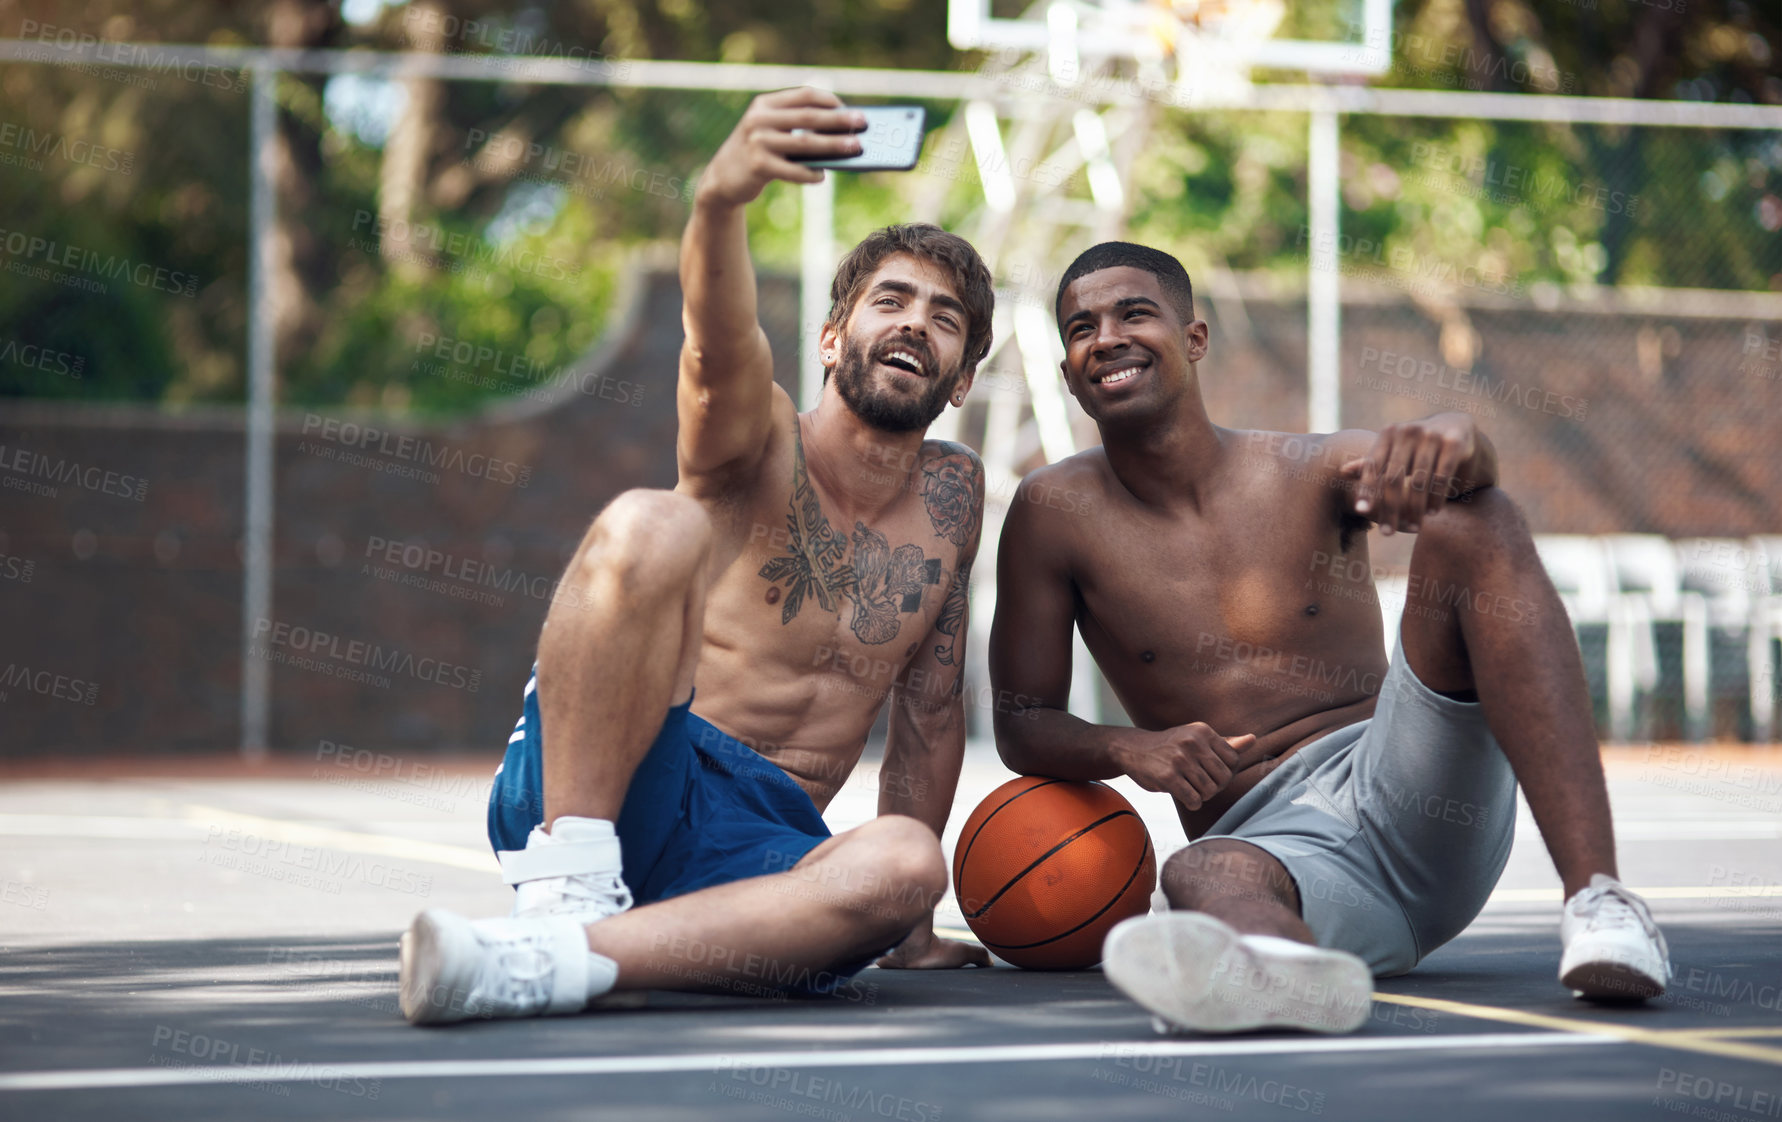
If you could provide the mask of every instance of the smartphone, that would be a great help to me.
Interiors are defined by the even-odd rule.
[[[866,117],[866,127],[859,134],[862,144],[862,152],[849,158],[799,159],[813,167],[849,171],[906,170],[914,167],[918,159],[924,137],[925,109],[913,106],[870,106],[855,108]]]

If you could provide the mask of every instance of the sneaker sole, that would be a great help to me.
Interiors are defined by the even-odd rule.
[[[467,1019],[472,1015],[464,1010],[462,1001],[453,1001],[453,995],[466,993],[464,988],[445,976],[447,963],[454,959],[474,961],[481,950],[468,921],[446,912],[432,908],[418,915],[399,942],[400,980],[400,1008],[406,1020],[415,1025],[450,1023]]]
[[[1624,1001],[1630,1002],[1646,1000],[1661,995],[1666,988],[1662,982],[1639,970],[1621,963],[1607,962],[1587,962],[1572,968],[1561,977],[1561,984],[1573,990],[1576,996],[1587,1000],[1607,1002]]]
[[[1105,942],[1103,968],[1110,981],[1135,1002],[1172,1025],[1206,1033],[1227,1033],[1279,1027],[1326,1033],[1348,1033],[1365,1024],[1371,1009],[1372,977],[1364,962],[1336,950],[1289,956],[1243,945],[1234,929],[1211,917],[1185,911],[1128,919],[1111,930]],[[1199,964],[1184,978],[1175,963]]]

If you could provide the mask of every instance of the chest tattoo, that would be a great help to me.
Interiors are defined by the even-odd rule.
[[[911,613],[920,610],[923,586],[940,584],[942,561],[938,558],[925,558],[922,549],[914,544],[903,544],[891,550],[885,535],[857,521],[853,537],[854,552],[847,592],[854,603],[852,629],[861,641],[868,644],[881,644],[894,639],[900,627],[899,613]]]
[[[892,548],[884,534],[857,521],[851,539],[831,526],[809,477],[800,436],[795,436],[793,487],[787,517],[786,551],[765,563],[757,574],[775,586],[785,585],[781,624],[790,624],[810,598],[825,612],[838,612],[843,598],[853,602],[851,628],[861,642],[874,645],[891,642],[901,629],[901,615],[920,611],[924,588],[941,584],[943,559],[926,557],[920,545],[909,543]],[[959,532],[960,517],[949,479],[930,473],[926,480],[925,503],[937,533],[951,541]],[[969,489],[963,518],[972,519]]]
[[[787,552],[771,559],[759,570],[759,575],[775,585],[783,583],[787,586],[782,612],[782,625],[789,624],[797,615],[807,596],[814,597],[825,612],[838,611],[839,597],[847,582],[846,539],[834,531],[823,512],[817,495],[809,480],[800,438],[795,436],[794,480],[787,520]]]

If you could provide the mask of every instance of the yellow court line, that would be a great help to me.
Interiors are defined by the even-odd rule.
[[[1461,1002],[1374,992],[1373,1000],[1452,1013],[1456,1015],[1569,1032],[1612,1036],[1631,1043],[1745,1059],[1764,1063],[1782,1065],[1782,1049],[1724,1041],[1718,1038],[1745,1036],[1782,1036],[1782,1028],[1767,1027],[1657,1030],[1572,1018],[1566,1018]],[[967,929],[938,925],[934,929],[937,935],[974,943],[980,942]]]
[[[369,834],[252,815],[196,804],[184,804],[182,816],[188,821],[209,823],[212,827],[237,827],[245,834],[252,834],[270,840],[421,861],[480,872],[497,872],[498,865],[492,852],[392,836]]]
[[[1375,992],[1374,1000],[1449,1013],[1460,1016],[1569,1032],[1614,1036],[1629,1043],[1736,1058],[1782,1066],[1782,1049],[1751,1044],[1680,1035],[1688,1030],[1653,1030],[1612,1023],[1561,1017],[1469,1003]]]

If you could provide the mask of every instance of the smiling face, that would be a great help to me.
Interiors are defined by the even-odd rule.
[[[874,273],[840,328],[824,325],[821,350],[832,357],[835,388],[851,411],[870,426],[892,434],[925,429],[944,409],[949,399],[969,388],[973,374],[963,367],[969,319],[945,269],[905,253],[888,257]]]
[[[1067,353],[1061,367],[1068,389],[1096,422],[1139,419],[1170,409],[1187,389],[1194,364],[1206,353],[1207,328],[1203,321],[1184,322],[1154,273],[1130,266],[1117,266],[1082,275],[1065,290],[1059,307],[1060,325]]]

